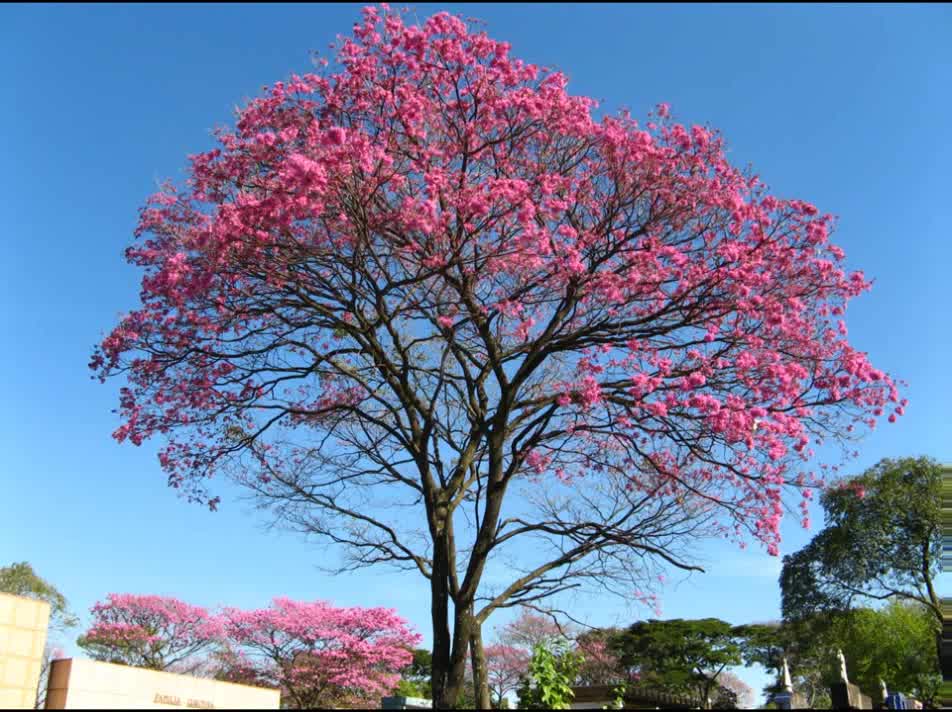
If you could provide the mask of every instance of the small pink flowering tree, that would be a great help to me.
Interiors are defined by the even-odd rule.
[[[502,644],[494,644],[486,647],[485,652],[487,675],[487,682],[491,698],[492,705],[496,708],[500,707],[503,699],[509,694],[517,691],[522,677],[527,673],[531,654],[523,648]]]
[[[581,636],[576,642],[575,650],[583,657],[579,670],[578,684],[583,685],[613,685],[626,682],[633,682],[637,680],[637,675],[629,675],[624,668],[618,655],[611,650],[605,638],[592,635]]]
[[[734,696],[733,703],[737,709],[752,709],[756,701],[756,696],[753,689],[735,674],[729,671],[725,671],[720,673],[717,678],[717,683],[720,689],[726,690]]]
[[[218,148],[191,157],[190,178],[181,191],[169,185],[145,206],[128,260],[144,270],[140,304],[103,341],[90,364],[102,378],[122,374],[120,441],[167,437],[160,459],[172,486],[215,508],[208,477],[223,470],[255,492],[283,523],[343,546],[347,568],[385,563],[418,571],[430,584],[433,636],[433,688],[438,706],[452,706],[459,694],[469,647],[491,612],[588,584],[628,595],[640,582],[655,580],[657,563],[691,569],[689,543],[703,533],[757,539],[776,555],[785,493],[821,485],[823,473],[809,464],[816,441],[845,441],[888,409],[903,413],[895,383],[849,344],[842,318],[848,302],[871,286],[861,272],[845,273],[842,250],[828,240],[834,220],[805,201],[775,197],[759,179],[732,166],[716,131],[674,122],[663,104],[644,126],[625,113],[596,117],[594,100],[568,94],[566,76],[512,58],[507,45],[443,12],[416,26],[383,6],[367,9],[327,70],[282,81],[240,110],[234,130],[220,130]],[[489,587],[483,573],[503,556],[512,580]]]
[[[574,632],[572,629],[560,624],[554,614],[539,612],[527,607],[522,607],[518,617],[503,627],[498,636],[500,641],[503,645],[520,648],[530,653],[538,644],[550,647],[560,642],[567,642]]]
[[[159,670],[186,670],[199,663],[199,655],[216,645],[221,638],[223,629],[219,620],[202,607],[194,606],[174,598],[151,595],[119,594],[108,594],[106,602],[97,602],[91,609],[93,623],[77,642],[93,659]]]
[[[412,649],[421,640],[393,610],[380,608],[337,608],[325,602],[299,602],[277,597],[269,608],[249,611],[225,608],[223,616],[226,639],[235,652],[232,669],[238,673],[238,679],[253,679],[259,684],[280,688],[286,705],[297,708],[318,708],[344,704],[369,704],[392,691],[399,680],[399,671],[412,661]]]

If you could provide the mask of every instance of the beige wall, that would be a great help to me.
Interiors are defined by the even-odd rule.
[[[278,690],[226,683],[208,679],[81,659],[65,659],[52,662],[46,709],[164,709],[185,708],[278,709],[280,705],[280,694]]]
[[[50,605],[46,602],[0,593],[0,709],[29,709],[35,706],[36,696],[50,613]]]

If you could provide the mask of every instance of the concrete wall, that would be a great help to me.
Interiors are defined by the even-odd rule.
[[[55,660],[51,667],[46,709],[221,709],[277,709],[281,706],[279,690],[220,682],[214,680],[82,659]]]
[[[0,709],[30,709],[35,706],[36,696],[50,613],[50,605],[46,602],[0,593]]]

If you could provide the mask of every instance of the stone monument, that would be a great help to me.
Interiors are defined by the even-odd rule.
[[[839,673],[840,681],[830,687],[832,709],[873,709],[871,696],[862,693],[858,686],[850,682],[848,678],[845,657],[839,648],[837,654],[839,665]]]
[[[837,657],[839,662],[839,666],[840,682],[848,684],[849,682],[847,671],[846,662],[845,657],[841,649],[837,649]]]
[[[807,701],[801,694],[795,692],[793,686],[788,664],[787,658],[783,656],[778,685],[781,691],[774,693],[771,697],[771,701],[781,709],[798,709],[807,707]]]

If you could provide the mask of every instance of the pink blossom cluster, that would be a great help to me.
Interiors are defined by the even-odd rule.
[[[220,620],[206,609],[174,598],[160,596],[110,593],[105,601],[98,602],[91,608],[92,624],[80,640],[80,645],[98,658],[156,669],[166,669],[211,647],[220,640],[224,630]]]
[[[268,608],[249,611],[227,608],[221,613],[226,638],[245,653],[247,659],[253,661],[265,679],[308,706],[325,706],[342,696],[375,699],[391,691],[399,679],[399,671],[412,661],[412,650],[421,640],[391,608],[338,608],[324,601],[302,602],[277,597]]]
[[[835,219],[802,200],[773,197],[761,181],[728,163],[723,138],[711,128],[677,124],[664,104],[644,127],[626,113],[594,117],[595,101],[568,93],[566,76],[511,58],[509,46],[443,11],[417,26],[383,5],[367,9],[326,70],[281,81],[240,110],[234,130],[218,131],[218,148],[191,157],[189,182],[181,191],[169,185],[145,204],[128,258],[143,270],[142,301],[103,341],[90,363],[101,377],[125,374],[116,439],[138,443],[157,434],[170,438],[161,458],[171,484],[208,501],[204,483],[241,446],[279,470],[295,452],[260,449],[271,429],[290,424],[326,428],[375,401],[391,382],[379,375],[380,391],[362,385],[387,350],[355,345],[371,330],[393,339],[409,323],[420,342],[455,343],[487,373],[503,374],[500,353],[517,365],[550,355],[552,366],[532,397],[515,400],[513,418],[533,421],[529,408],[553,407],[551,434],[514,456],[525,473],[556,472],[569,483],[609,461],[631,472],[633,487],[695,507],[717,504],[736,532],[751,531],[776,554],[785,488],[820,486],[810,464],[815,445],[904,411],[895,382],[848,342],[842,318],[849,300],[871,287],[864,273],[845,271],[843,251],[829,241]],[[302,376],[280,375],[298,365]]]
[[[268,608],[248,611],[228,607],[216,614],[173,598],[150,595],[112,594],[92,607],[93,623],[79,643],[99,659],[163,670],[199,661],[199,654],[210,654],[210,672],[225,679],[279,688],[299,706],[322,707],[344,700],[376,699],[392,690],[399,678],[399,671],[412,661],[412,649],[422,640],[394,610],[382,608],[336,607],[325,601],[303,602],[277,597]]]
[[[644,591],[640,589],[635,589],[633,592],[633,596],[635,600],[644,605],[651,608],[653,613],[656,617],[660,617],[663,613],[659,596],[655,593],[648,591]]]
[[[531,652],[536,645],[550,645],[566,639],[565,633],[551,616],[535,612],[530,608],[522,606],[518,617],[504,626],[500,632],[499,637],[501,644]]]
[[[589,637],[584,637],[576,643],[576,650],[583,658],[578,675],[586,685],[610,685],[625,681],[637,681],[640,676],[636,673],[628,674],[624,669],[618,656],[608,646],[606,640]]]
[[[522,677],[527,673],[531,655],[525,648],[498,643],[486,647],[484,651],[486,659],[487,675],[487,680],[491,695],[497,703],[508,695],[516,692],[521,682]]]

